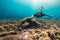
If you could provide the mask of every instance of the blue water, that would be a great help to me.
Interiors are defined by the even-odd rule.
[[[0,18],[20,18],[29,17],[36,13],[41,6],[43,6],[44,7],[43,12],[44,13],[52,15],[54,18],[60,18],[60,4],[59,6],[60,0],[50,0],[50,3],[49,0],[45,0],[45,4],[43,1],[38,3],[39,2],[34,1],[30,0],[32,1],[28,0],[0,0]],[[47,1],[47,2],[46,3],[46,1]]]

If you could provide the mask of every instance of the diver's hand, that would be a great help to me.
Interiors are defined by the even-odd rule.
[[[53,17],[53,16],[48,14],[52,19]]]

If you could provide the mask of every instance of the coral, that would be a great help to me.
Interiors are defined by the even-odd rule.
[[[25,28],[25,29],[21,27],[21,25],[25,27],[27,25],[30,23],[25,21],[26,19],[25,20],[16,20],[16,19],[13,19],[11,20],[10,19],[6,21],[6,20],[0,20],[0,40],[60,40],[60,24],[59,23],[60,23],[60,20],[40,19],[37,18],[35,21],[34,20],[32,20],[33,23],[33,21],[35,22],[38,21],[39,23],[36,23],[36,25],[35,24],[33,25],[34,27],[33,27],[30,25],[30,27],[28,26],[29,28]],[[39,26],[38,24],[41,23]],[[41,24],[43,24],[41,25]],[[30,21],[31,21],[31,20]],[[24,21],[24,22],[23,21]],[[23,23],[22,22],[23,22]],[[24,24],[25,23],[25,24]],[[36,26],[37,25],[37,26]],[[31,27],[31,28],[30,27]]]

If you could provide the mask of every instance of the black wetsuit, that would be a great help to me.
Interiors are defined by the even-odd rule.
[[[46,14],[42,14],[42,12],[36,12],[38,13],[34,14],[34,18],[35,16],[39,18],[45,15]]]
[[[52,18],[53,17],[47,14],[43,14],[42,12],[38,12],[32,16],[39,18],[40,18],[44,16],[48,16]]]

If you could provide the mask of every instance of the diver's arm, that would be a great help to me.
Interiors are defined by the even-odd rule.
[[[54,17],[48,14],[43,14],[43,16],[50,16],[48,17],[52,18]]]

